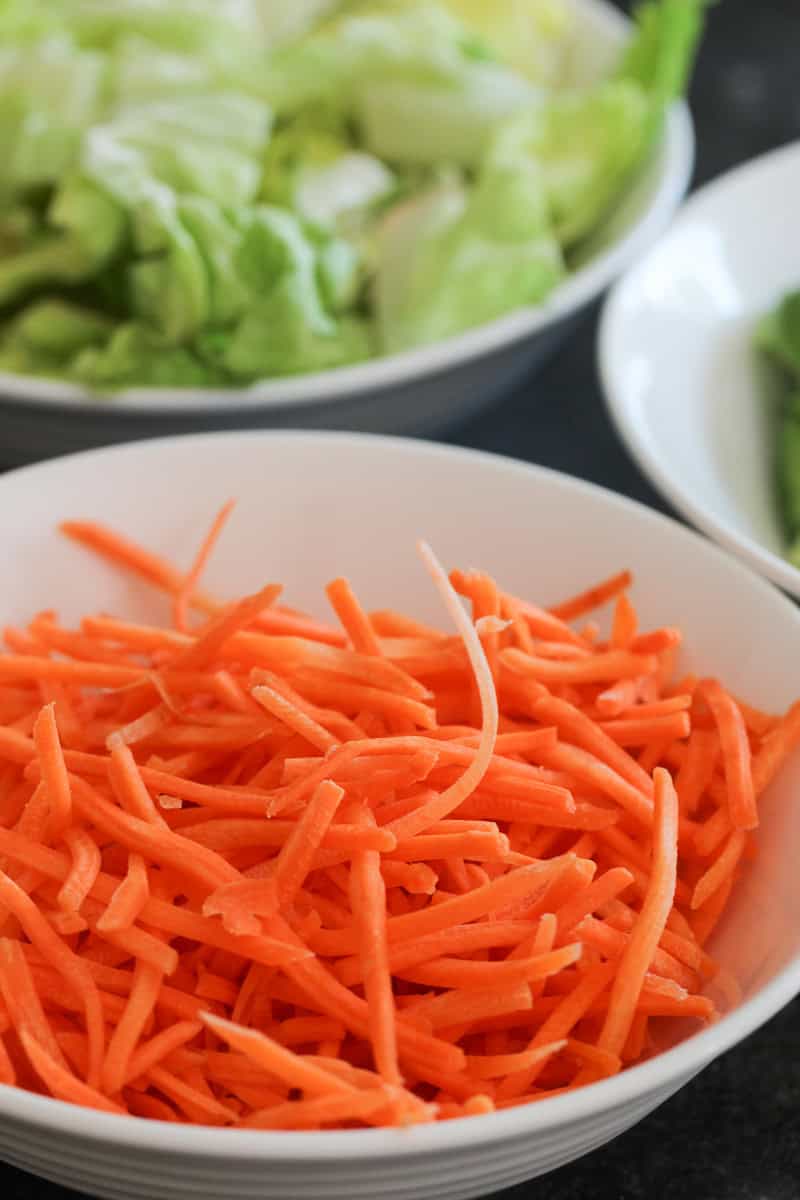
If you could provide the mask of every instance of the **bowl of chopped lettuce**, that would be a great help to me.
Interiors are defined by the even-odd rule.
[[[686,191],[693,158],[692,129],[682,97],[702,27],[704,0],[653,0],[640,6],[633,28],[606,0],[363,0],[357,2],[234,0],[8,0],[0,5],[0,140],[5,165],[0,193],[0,394],[6,462],[155,433],[240,425],[322,425],[402,432],[433,430],[486,404],[529,372],[567,332],[570,321],[663,229]]]
[[[800,599],[800,241],[796,235],[800,198],[800,140],[758,158],[726,174],[694,194],[672,226],[613,289],[606,304],[599,336],[599,361],[612,420],[639,466],[679,512],[777,584]]]

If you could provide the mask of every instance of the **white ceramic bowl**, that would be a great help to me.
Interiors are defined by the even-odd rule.
[[[781,556],[781,538],[771,470],[772,432],[765,377],[751,343],[756,322],[786,291],[800,288],[800,239],[797,234],[800,209],[800,145],[800,141],[738,168],[698,192],[687,203],[669,231],[616,286],[605,307],[599,338],[599,362],[611,417],[635,460],[671,503],[691,521],[781,586],[800,597],[800,572]]]
[[[800,614],[779,592],[688,530],[632,502],[565,476],[497,457],[417,442],[340,434],[243,433],[170,439],[98,451],[35,466],[0,478],[0,556],[15,567],[4,579],[0,621],[17,620],[55,602],[65,621],[96,609],[123,610],[146,620],[165,616],[165,605],[55,535],[54,522],[66,516],[100,518],[185,563],[214,509],[233,494],[240,501],[211,566],[209,584],[224,595],[259,586],[265,578],[286,580],[288,601],[324,613],[321,586],[335,574],[348,572],[367,605],[392,603],[425,619],[444,619],[414,547],[416,537],[427,536],[447,564],[482,565],[513,589],[548,604],[625,563],[637,570],[636,600],[647,623],[680,622],[687,636],[687,663],[721,675],[735,691],[770,709],[784,708],[798,692]],[[800,805],[800,762],[794,761],[778,780],[765,804],[761,852],[736,892],[735,902],[714,949],[744,988],[745,1002],[722,1021],[656,1059],[576,1094],[477,1118],[406,1130],[285,1134],[189,1128],[99,1114],[0,1086],[0,1157],[61,1183],[117,1200],[457,1200],[491,1192],[554,1168],[602,1144],[646,1115],[721,1053],[759,1026],[800,991]]]
[[[436,431],[496,400],[543,362],[570,330],[571,320],[600,294],[665,228],[686,192],[693,164],[694,146],[692,124],[685,104],[672,108],[661,141],[609,221],[593,237],[588,260],[541,305],[519,311],[441,343],[336,370],[260,383],[241,389],[135,389],[101,399],[72,384],[0,373],[0,463],[20,463],[101,444],[172,433],[245,427],[321,427],[407,434]],[[567,0],[577,10],[576,39],[568,64],[568,76],[583,83],[608,71],[627,35],[629,24],[607,0]]]

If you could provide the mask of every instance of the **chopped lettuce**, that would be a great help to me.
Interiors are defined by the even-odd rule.
[[[400,78],[372,78],[356,89],[355,111],[366,146],[379,157],[402,164],[433,164],[448,161],[471,167],[477,164],[493,133],[504,120],[537,104],[539,94],[525,78],[495,63],[465,61],[458,75],[419,81]]]
[[[470,28],[475,30],[491,48],[496,57],[540,85],[556,86],[562,76],[576,20],[576,10],[558,0],[445,0],[446,6]]]
[[[439,5],[424,3],[355,5],[353,10],[332,18],[306,38],[281,49],[272,56],[262,82],[263,93],[280,114],[296,112],[310,104],[327,103],[331,108],[347,111],[351,108],[355,92],[369,81],[396,78],[418,83],[457,78],[474,56],[464,25]]]
[[[169,0],[0,0],[0,364],[7,370],[60,375],[103,390],[134,385],[221,386],[333,367],[441,339],[545,298],[581,256],[591,256],[594,238],[658,136],[668,103],[685,88],[706,0],[646,0],[639,10],[635,34],[612,73],[578,87],[572,51],[579,12],[569,0]]]
[[[554,97],[538,108],[530,111],[502,130],[493,148],[495,157],[509,163],[526,161],[538,163],[556,236],[565,248],[573,245],[592,230],[608,210],[645,148],[650,109],[646,95],[637,85],[621,81],[603,84],[587,93],[566,93]]]
[[[120,324],[103,346],[87,348],[76,356],[69,371],[72,378],[94,389],[102,389],[140,386],[151,387],[204,387],[226,382],[224,373],[216,371],[212,365],[202,360],[188,347],[174,345],[152,328],[133,322]]]
[[[290,123],[273,138],[266,155],[262,192],[266,200],[292,209],[304,220],[324,229],[355,228],[373,207],[392,193],[396,185],[396,176],[380,159],[355,148],[341,123],[329,121],[321,126],[317,120],[309,121],[305,116]]]
[[[99,114],[106,62],[101,54],[76,48],[69,38],[57,38],[19,47],[0,45],[0,152],[3,164],[0,195],[56,183],[77,157],[83,132]]]
[[[563,277],[564,267],[560,249],[550,227],[542,178],[534,163],[510,167],[490,160],[483,168],[472,191],[452,184],[410,204],[386,218],[376,282],[376,302],[382,347],[389,352],[435,341],[498,317],[509,310],[540,301]]]

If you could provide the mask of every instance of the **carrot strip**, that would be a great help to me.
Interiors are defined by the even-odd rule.
[[[200,1017],[210,1030],[231,1047],[255,1063],[270,1075],[313,1096],[322,1096],[341,1092],[348,1093],[354,1090],[351,1086],[316,1065],[309,1063],[307,1059],[294,1053],[259,1031],[237,1025],[205,1011]]]
[[[698,691],[710,708],[718,730],[726,782],[731,819],[734,828],[744,830],[756,828],[758,821],[752,772],[750,748],[744,719],[738,706],[716,680],[705,680],[700,683]]]
[[[696,812],[702,797],[711,782],[714,774],[719,753],[719,741],[715,732],[697,729],[690,734],[685,757],[676,777],[676,786],[682,811],[691,815]]]
[[[569,1044],[565,1038],[542,1046],[538,1046],[521,1052],[497,1055],[467,1056],[467,1066],[470,1074],[477,1079],[492,1079],[536,1067],[564,1049]]]
[[[133,982],[123,1015],[116,1027],[108,1044],[101,1077],[104,1091],[112,1095],[122,1090],[130,1059],[143,1031],[153,1012],[163,978],[160,972],[148,964],[137,962],[134,972]]]
[[[222,915],[225,926],[233,933],[258,933],[260,926],[257,916],[265,916],[290,904],[310,869],[314,856],[328,829],[344,794],[342,789],[329,779],[321,783],[277,858],[272,874],[265,880],[237,881],[220,888],[207,898],[203,906],[205,916]]]
[[[252,689],[251,695],[264,709],[283,722],[291,729],[324,753],[337,745],[336,739],[325,728],[277,691],[261,683]]]
[[[108,777],[116,796],[123,808],[132,815],[159,827],[167,828],[167,823],[156,808],[145,785],[135,760],[128,746],[119,735],[112,735],[108,740],[108,748],[110,753],[108,765]]]
[[[192,606],[195,589],[210,556],[234,507],[235,501],[228,501],[218,512],[197,553],[190,570],[180,583],[173,598],[173,620],[177,629],[185,631],[187,627],[189,610]]]
[[[54,1097],[79,1105],[111,1113],[124,1115],[127,1110],[109,1100],[94,1088],[78,1080],[73,1074],[62,1067],[33,1036],[23,1029],[20,1034],[20,1040],[27,1056],[36,1072]]]
[[[382,873],[379,853],[370,850],[357,853],[352,860],[350,883],[350,896],[355,925],[361,944],[359,950],[366,999],[369,1007],[370,1036],[376,1068],[387,1085],[400,1085],[401,1079],[398,1062],[396,1020],[387,942],[386,889]],[[367,825],[375,822],[369,810],[363,810],[359,823]]]
[[[2,938],[0,942],[0,990],[11,1025],[20,1036],[23,1031],[28,1032],[64,1070],[68,1068],[52,1027],[45,1014],[35,982],[21,945],[18,941]]]
[[[727,877],[733,874],[746,847],[746,834],[740,830],[732,832],[723,850],[712,865],[698,881],[692,894],[691,905],[693,910],[699,909],[720,887],[725,881]]]
[[[97,879],[101,866],[101,854],[96,842],[81,828],[70,828],[63,836],[72,856],[72,867],[58,894],[58,905],[66,912],[78,912]]]
[[[500,656],[501,662],[511,670],[540,683],[551,685],[601,683],[628,678],[637,678],[655,668],[655,659],[622,650],[613,650],[570,660],[556,660],[528,655],[510,646]]]
[[[558,973],[577,962],[581,958],[582,947],[578,942],[552,952],[525,958],[510,959],[503,962],[492,961],[484,962],[446,958],[434,959],[421,966],[406,968],[394,968],[394,974],[399,977],[427,987],[450,988],[464,991],[490,988],[495,982],[498,987],[513,986],[537,981]]]
[[[563,621],[572,620],[605,604],[630,588],[632,581],[632,574],[626,570],[612,576],[602,583],[589,588],[571,598],[549,608],[547,612]]]
[[[132,927],[141,913],[149,897],[149,882],[145,863],[141,856],[131,852],[128,856],[128,869],[125,877],[113,893],[103,914],[97,919],[96,929],[103,934],[127,931]]]
[[[212,620],[208,626],[193,643],[176,656],[171,666],[180,670],[195,670],[205,668],[234,636],[254,621],[262,612],[273,604],[282,590],[280,585],[268,584],[257,592],[244,598]]]
[[[666,923],[674,898],[677,873],[678,801],[672,779],[666,770],[659,768],[654,772],[654,834],[653,863],[649,888],[638,920],[632,932],[613,983],[606,1019],[598,1040],[599,1048],[613,1054],[620,1055],[628,1035],[644,978]]]
[[[360,605],[347,579],[339,577],[326,586],[326,593],[355,650],[368,655],[381,656],[382,652],[378,638],[372,627],[369,618]]]
[[[72,810],[71,792],[56,719],[54,704],[48,704],[41,709],[33,728],[33,740],[41,770],[50,808],[49,824],[51,837],[56,838],[66,829],[70,822]]]
[[[0,870],[0,902],[12,912],[30,940],[82,1001],[85,1016],[90,1055],[87,1081],[92,1088],[99,1082],[105,1036],[103,1018],[98,991],[84,963],[51,928],[30,897],[11,879]]]

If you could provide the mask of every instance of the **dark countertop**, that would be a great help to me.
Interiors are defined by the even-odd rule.
[[[657,1112],[605,1148],[550,1175],[494,1196],[499,1200],[684,1200],[799,1200],[800,1191],[800,999],[739,1047],[722,1058]],[[800,0],[719,0],[709,15],[709,28],[691,96],[698,138],[696,185],[747,159],[800,136]],[[548,367],[492,412],[453,432],[448,440],[537,462],[595,481],[668,513],[669,509],[638,472],[615,437],[605,413],[594,364],[595,313],[591,313]],[[77,1195],[0,1165],[0,1194],[20,1200],[77,1200]]]

